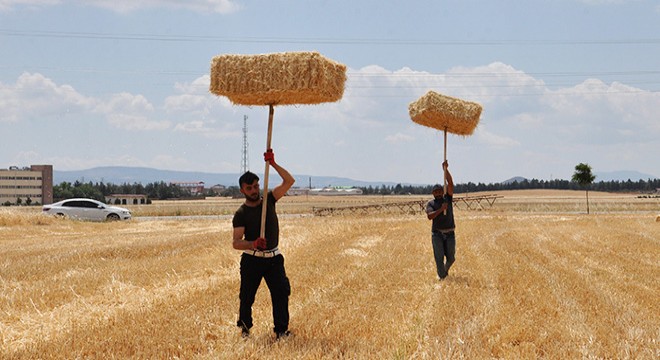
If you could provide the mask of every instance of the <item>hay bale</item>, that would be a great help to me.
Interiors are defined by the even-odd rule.
[[[217,95],[228,97],[231,102],[238,105],[272,105],[313,104],[338,101],[342,98],[346,79],[346,66],[326,58],[316,52],[286,52],[256,55],[222,55],[213,57],[211,67],[210,92]]]
[[[460,135],[471,135],[478,124],[482,108],[478,103],[470,102],[440,94],[433,91],[430,91],[416,101],[409,104],[409,113],[412,120],[417,123],[426,126],[441,130],[447,129],[448,132]]]

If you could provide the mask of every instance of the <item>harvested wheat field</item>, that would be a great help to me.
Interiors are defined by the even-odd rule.
[[[281,241],[292,289],[290,301],[292,338],[274,341],[269,294],[263,283],[254,306],[255,325],[250,338],[243,339],[237,326],[240,251],[231,249],[231,221],[228,217],[97,223],[45,218],[35,211],[0,210],[0,359],[99,358],[170,359],[445,359],[532,358],[563,359],[586,358],[655,359],[660,358],[660,223],[655,221],[657,211],[592,214],[516,211],[508,207],[483,211],[456,211],[457,233],[457,260],[448,278],[441,282],[435,277],[430,238],[430,223],[423,214],[318,217],[281,215]],[[285,207],[303,200],[283,198],[281,206]],[[529,200],[520,209],[533,209]]]

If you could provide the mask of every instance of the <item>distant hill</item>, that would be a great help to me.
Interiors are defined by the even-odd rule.
[[[503,184],[511,184],[515,182],[521,183],[522,182],[529,179],[519,176],[517,176],[501,182]]]
[[[84,170],[68,171],[61,171],[54,169],[53,179],[54,185],[63,182],[98,182],[111,183],[119,185],[126,183],[130,184],[139,183],[144,185],[157,182],[202,181],[208,187],[218,184],[229,186],[237,185],[239,174],[235,173],[223,173],[195,172],[164,170],[142,167],[132,167],[111,166],[107,167],[98,167]],[[341,177],[304,175],[300,174],[294,174],[297,187],[308,187],[311,179],[312,187],[336,186],[377,187],[384,185],[389,187],[397,185],[397,182],[380,181],[364,181]],[[595,172],[596,182],[605,181],[633,181],[653,179],[658,179],[654,176],[634,171],[616,171],[614,172]],[[520,183],[528,179],[521,176],[516,176],[502,182],[504,184],[509,184],[515,181]],[[271,173],[270,181],[275,182],[279,181],[278,175]],[[420,184],[400,183],[404,185],[423,186],[429,184]],[[256,173],[262,178],[263,173]]]
[[[207,188],[217,184],[228,186],[236,186],[240,175],[236,173],[216,173],[163,170],[141,167],[125,167],[112,166],[108,167],[98,167],[84,170],[68,171],[62,171],[54,170],[54,185],[63,182],[100,182],[116,184],[130,184],[139,183],[144,184],[159,182],[203,181]],[[356,180],[348,178],[324,176],[294,175],[297,187],[308,187],[311,179],[312,187],[337,186],[378,187],[382,185],[394,186],[398,183],[391,182],[380,182]],[[279,177],[271,171],[270,183],[279,181]],[[256,174],[263,178],[263,173]]]

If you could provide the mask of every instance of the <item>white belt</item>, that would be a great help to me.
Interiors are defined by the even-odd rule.
[[[244,253],[250,255],[265,258],[269,258],[274,257],[281,254],[280,250],[277,248],[273,249],[264,251],[256,250],[245,250]]]

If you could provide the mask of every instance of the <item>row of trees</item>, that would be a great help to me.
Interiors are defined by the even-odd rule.
[[[660,186],[660,179],[653,179],[633,181],[607,181],[593,182],[595,178],[591,173],[591,167],[587,164],[577,164],[571,181],[558,179],[554,180],[529,180],[515,181],[508,183],[475,183],[455,184],[455,193],[532,189],[587,190],[587,202],[588,200],[588,191],[624,192],[654,193]],[[126,183],[119,185],[101,182],[94,183],[77,181],[73,183],[63,182],[53,187],[55,200],[79,197],[95,199],[101,201],[105,201],[105,197],[112,194],[136,194],[145,195],[150,199],[162,200],[166,199],[187,198],[192,196],[189,191],[173,184],[162,182],[156,182],[145,185],[138,183],[130,184]],[[406,194],[427,195],[431,193],[432,185],[418,186],[398,184],[394,186],[382,185],[378,187],[369,186],[360,188],[365,195],[402,195]],[[218,193],[205,193],[197,196],[228,196],[232,197],[241,196],[238,186],[231,186]],[[17,203],[29,205],[33,202],[29,199]]]
[[[103,201],[106,195],[115,194],[144,194],[149,198],[162,200],[176,198],[190,197],[191,195],[188,191],[175,185],[160,182],[143,185],[138,183],[117,185],[110,183],[83,183],[77,181],[73,183],[64,182],[54,187],[54,198],[61,199],[76,197],[86,197]],[[534,179],[505,183],[477,183],[455,184],[455,193],[468,193],[472,192],[535,189],[585,190],[585,186],[576,181],[560,180],[541,180]],[[592,183],[587,188],[593,191],[620,192],[630,192],[651,193],[660,187],[660,179],[651,179],[635,181],[604,181]],[[418,186],[397,184],[393,186],[383,185],[376,187],[370,186],[359,188],[367,195],[399,195],[408,194],[427,195],[431,193],[432,185]],[[218,194],[205,193],[199,196],[239,196],[240,192],[237,186],[231,186]]]
[[[565,180],[541,180],[534,179],[530,180],[516,181],[509,183],[489,183],[491,184],[469,182],[465,184],[455,184],[455,193],[462,193],[511,190],[534,189],[584,190],[585,186],[579,184],[578,182]],[[660,187],[660,179],[650,179],[635,181],[603,181],[590,184],[588,188],[593,191],[618,192],[630,192],[649,193],[653,192]],[[374,195],[407,194],[431,194],[432,185],[420,186],[404,185],[398,184],[394,186],[381,185],[380,187],[360,187],[364,194]]]
[[[63,182],[53,187],[53,195],[54,199],[62,199],[82,197],[95,199],[101,201],[105,201],[105,197],[112,194],[136,194],[145,195],[150,199],[156,199],[160,200],[182,198],[188,198],[192,196],[188,190],[173,184],[168,184],[164,182],[156,182],[143,185],[139,183],[118,185],[110,183],[99,182],[95,183],[89,182],[85,183],[77,181],[73,183]],[[218,195],[225,196],[231,196],[239,193],[238,188],[234,186],[227,189]],[[211,194],[207,193],[198,195],[201,197]]]

